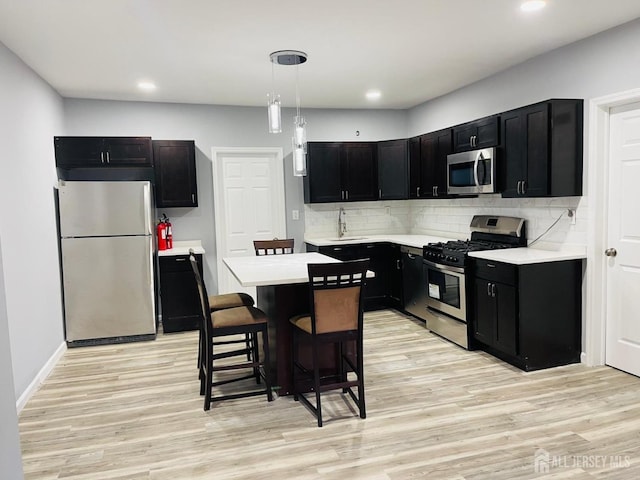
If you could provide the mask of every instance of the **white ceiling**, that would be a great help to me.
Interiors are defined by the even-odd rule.
[[[284,106],[294,105],[295,76],[297,67],[303,107],[336,108],[407,108],[449,92],[542,53],[640,17],[640,0],[549,0],[546,9],[526,16],[519,9],[520,0],[174,0],[0,0],[0,40],[65,97],[237,105],[266,105],[266,93],[272,89],[272,67],[268,53],[288,48],[307,52],[310,61],[298,67],[274,66],[276,92],[281,93]],[[136,86],[139,80],[151,80],[158,85],[154,92],[140,92]],[[364,98],[366,89],[380,89],[383,97],[373,104]]]

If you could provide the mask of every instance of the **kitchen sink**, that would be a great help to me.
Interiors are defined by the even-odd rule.
[[[344,241],[348,241],[363,240],[367,238],[368,237],[345,237],[347,236],[339,238],[337,237],[333,238],[329,238],[326,240],[333,241],[340,241],[340,242]]]

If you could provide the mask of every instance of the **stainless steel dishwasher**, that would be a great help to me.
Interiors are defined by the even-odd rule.
[[[405,246],[401,246],[401,254],[403,285],[403,303],[405,311],[423,320],[426,320],[427,308],[427,294],[424,279],[422,248],[418,248]]]

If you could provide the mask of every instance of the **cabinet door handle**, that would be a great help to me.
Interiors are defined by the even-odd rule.
[[[349,198],[348,190],[346,191],[345,192],[345,199],[348,200]]]
[[[496,284],[492,284],[491,288],[492,296],[493,297],[497,296],[496,295]]]
[[[489,268],[494,268],[497,267],[493,264],[488,263],[485,265]]]
[[[420,187],[418,186],[416,190],[417,192],[417,197],[420,197]]]
[[[523,179],[522,184],[521,191],[522,189],[522,195],[525,195],[526,193],[526,181],[524,180]]]
[[[108,163],[109,165],[110,161],[110,154],[107,150],[106,155],[106,163]]]
[[[487,283],[487,296],[491,297],[492,296],[491,293],[491,283]]]
[[[396,261],[396,266],[397,270],[400,270],[401,268],[400,260],[398,258]]]
[[[105,163],[104,158],[104,152],[102,152],[100,153],[101,163]]]
[[[340,247],[335,247],[334,246],[333,251],[340,251],[343,249]]]
[[[188,259],[184,258],[177,258],[176,257],[175,262],[184,262]]]
[[[192,203],[195,203],[195,194],[192,193],[191,195],[192,201]]]
[[[521,183],[523,182],[519,181],[517,183],[517,193],[518,195],[521,194]]]
[[[382,198],[382,192],[380,188],[379,191],[379,198]]]

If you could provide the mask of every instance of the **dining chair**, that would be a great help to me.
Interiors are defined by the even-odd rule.
[[[255,252],[257,256],[279,254],[292,254],[294,250],[294,239],[274,239],[272,240],[255,240],[253,241]]]
[[[268,401],[273,400],[269,370],[269,341],[266,315],[260,310],[252,306],[233,307],[212,312],[206,288],[203,281],[194,255],[189,255],[201,304],[201,322],[204,341],[200,369],[200,394],[204,396],[204,411],[209,410],[212,402],[230,399],[266,394]],[[215,396],[212,389],[231,383],[255,378],[256,384],[261,384],[261,378],[264,378],[264,389],[245,389],[236,393],[223,393]],[[219,348],[222,346],[237,343],[234,339],[224,340],[239,334],[250,335],[253,340],[250,345],[230,350],[234,347]],[[243,372],[237,376],[226,376],[214,382],[214,373],[241,370]],[[261,360],[257,341],[259,333],[262,337],[263,354]],[[239,356],[243,359],[232,362],[229,360]],[[248,369],[251,373],[247,374]]]
[[[363,359],[363,295],[369,259],[363,259],[336,263],[308,264],[310,303],[310,314],[294,316],[289,320],[292,325],[292,366],[294,399],[305,404],[317,418],[318,428],[323,426],[321,399],[321,393],[342,388],[342,393],[347,393],[359,410],[360,418],[366,418]],[[320,346],[331,343],[337,348],[338,370],[321,376],[320,367]],[[300,358],[300,347],[303,342],[311,347],[311,366],[303,364]],[[315,405],[304,395],[310,391],[315,393]],[[353,391],[352,387],[357,387],[357,396]]]

